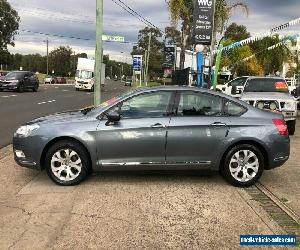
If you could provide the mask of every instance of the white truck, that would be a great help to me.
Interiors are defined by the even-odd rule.
[[[95,60],[91,59],[82,58],[78,58],[78,62],[77,67],[75,79],[75,85],[76,91],[83,90],[95,91],[94,90],[94,86],[95,80],[94,76]],[[101,85],[105,85],[105,64],[103,64],[102,67],[101,81]]]

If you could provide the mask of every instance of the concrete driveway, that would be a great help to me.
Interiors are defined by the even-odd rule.
[[[102,175],[94,175],[81,185],[67,188],[54,185],[48,178],[44,172],[40,173],[30,170],[21,168],[14,163],[10,147],[6,156],[0,160],[0,249],[239,249],[239,234],[268,234],[283,233],[278,226],[243,189],[235,188],[229,185],[218,175],[204,176],[193,174],[180,175],[176,173],[163,174],[109,173]]]

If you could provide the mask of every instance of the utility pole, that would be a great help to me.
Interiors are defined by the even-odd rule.
[[[47,51],[47,73],[45,74],[49,75],[49,42],[48,37],[46,41]]]
[[[148,48],[147,58],[146,71],[146,75],[145,73],[146,77],[145,75],[146,81],[146,87],[148,84],[148,78],[149,62],[150,54],[151,46],[151,42],[152,34],[150,31],[149,35]]]
[[[96,39],[95,60],[95,74],[94,95],[94,106],[96,107],[100,105],[101,103],[101,82],[102,74],[103,48],[102,43],[103,23],[103,0],[96,0]]]

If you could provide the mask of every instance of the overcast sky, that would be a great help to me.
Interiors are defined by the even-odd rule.
[[[85,52],[92,57],[94,52],[95,34],[95,0],[8,0],[15,9],[17,9],[21,18],[20,30],[28,30],[37,32],[89,39],[89,41],[66,38],[49,37],[50,45],[50,50],[60,45],[69,45],[77,52]],[[229,22],[235,22],[246,25],[253,36],[256,33],[266,31],[272,27],[282,24],[296,18],[300,17],[300,0],[245,0],[244,2],[248,4],[250,12],[248,17],[242,12],[238,10],[234,11]],[[145,26],[141,21],[133,17],[118,6],[111,0],[104,0],[104,33],[111,35],[123,35],[128,42],[137,42],[138,31]],[[170,24],[167,6],[164,0],[122,0],[127,4],[154,24],[162,29]],[[34,53],[45,54],[46,50],[45,41],[47,36],[20,31],[16,39],[16,44],[15,48],[9,48],[12,53],[18,52],[23,54]],[[104,43],[104,50],[105,54],[110,54],[113,59],[125,59],[130,60],[130,54],[133,44]],[[286,31],[294,33],[300,33],[300,24]],[[230,0],[233,4],[236,1]]]

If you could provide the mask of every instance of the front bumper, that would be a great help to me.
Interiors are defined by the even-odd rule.
[[[28,137],[24,138],[18,137],[14,137],[13,140],[13,146],[14,158],[17,164],[21,166],[22,167],[24,167],[37,170],[42,170],[41,163],[40,165],[42,151],[43,145],[41,145],[41,140],[37,137]]]
[[[89,84],[82,84],[76,83],[75,86],[75,88],[80,89],[82,89],[91,90],[93,86]]]
[[[17,90],[18,89],[18,85],[7,84],[5,85],[0,85],[0,89],[3,90]]]

